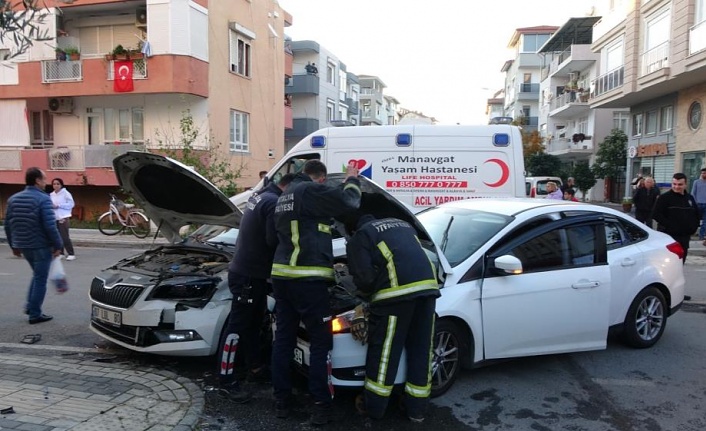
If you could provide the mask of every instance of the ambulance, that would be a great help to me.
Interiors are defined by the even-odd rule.
[[[345,172],[348,162],[354,162],[362,175],[374,181],[401,202],[420,209],[441,204],[445,202],[472,198],[525,197],[524,182],[524,167],[521,132],[517,126],[508,125],[450,126],[410,124],[406,125],[335,127],[321,129],[302,139],[273,168],[253,190],[258,190],[270,181],[277,182],[284,174],[300,171],[307,160],[318,159],[325,163],[329,172]]]

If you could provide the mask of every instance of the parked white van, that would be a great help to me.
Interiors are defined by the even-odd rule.
[[[557,177],[549,176],[537,176],[535,177],[525,177],[525,191],[526,197],[535,198],[545,198],[548,194],[546,187],[548,182],[555,182],[559,188],[563,185],[561,178]]]
[[[336,127],[321,129],[304,138],[287,153],[254,189],[262,188],[264,181],[276,181],[287,173],[300,171],[307,160],[318,159],[325,163],[330,173],[343,172],[350,160],[356,163],[362,175],[371,179],[384,188],[397,199],[408,205],[422,208],[456,200],[485,197],[524,197],[524,165],[521,134],[518,127],[509,125],[455,126],[425,125],[397,125],[393,126],[370,126]]]

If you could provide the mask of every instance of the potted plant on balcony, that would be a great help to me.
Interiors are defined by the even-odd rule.
[[[78,48],[76,47],[71,46],[63,49],[65,53],[69,60],[74,61],[76,61],[80,59],[80,52]]]
[[[55,47],[56,60],[61,61],[65,61],[67,58],[66,52],[62,49],[57,47],[56,49]]]
[[[112,55],[113,53],[113,59],[116,60],[127,60],[128,58],[128,51],[120,44],[118,44],[114,49]]]
[[[130,48],[129,51],[129,57],[132,61],[133,60],[143,59],[144,57],[142,50],[143,45],[141,41],[139,41],[137,47],[135,48]]]

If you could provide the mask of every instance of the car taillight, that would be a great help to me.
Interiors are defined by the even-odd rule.
[[[684,249],[677,241],[666,246],[669,251],[675,254],[680,258],[678,259],[683,259],[684,255]]]
[[[530,197],[533,198],[536,196],[536,187],[533,187],[531,188]]]

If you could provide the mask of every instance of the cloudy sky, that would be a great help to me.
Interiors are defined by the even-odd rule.
[[[345,63],[349,72],[379,76],[387,86],[385,93],[396,97],[404,108],[420,111],[439,120],[443,124],[472,124],[485,122],[485,100],[503,86],[504,78],[500,70],[505,61],[515,56],[507,46],[515,28],[543,25],[561,26],[568,18],[584,16],[596,4],[600,11],[603,0],[360,0],[353,1],[332,0],[279,0],[280,5],[293,16],[293,25],[284,30],[293,40],[315,40]]]

